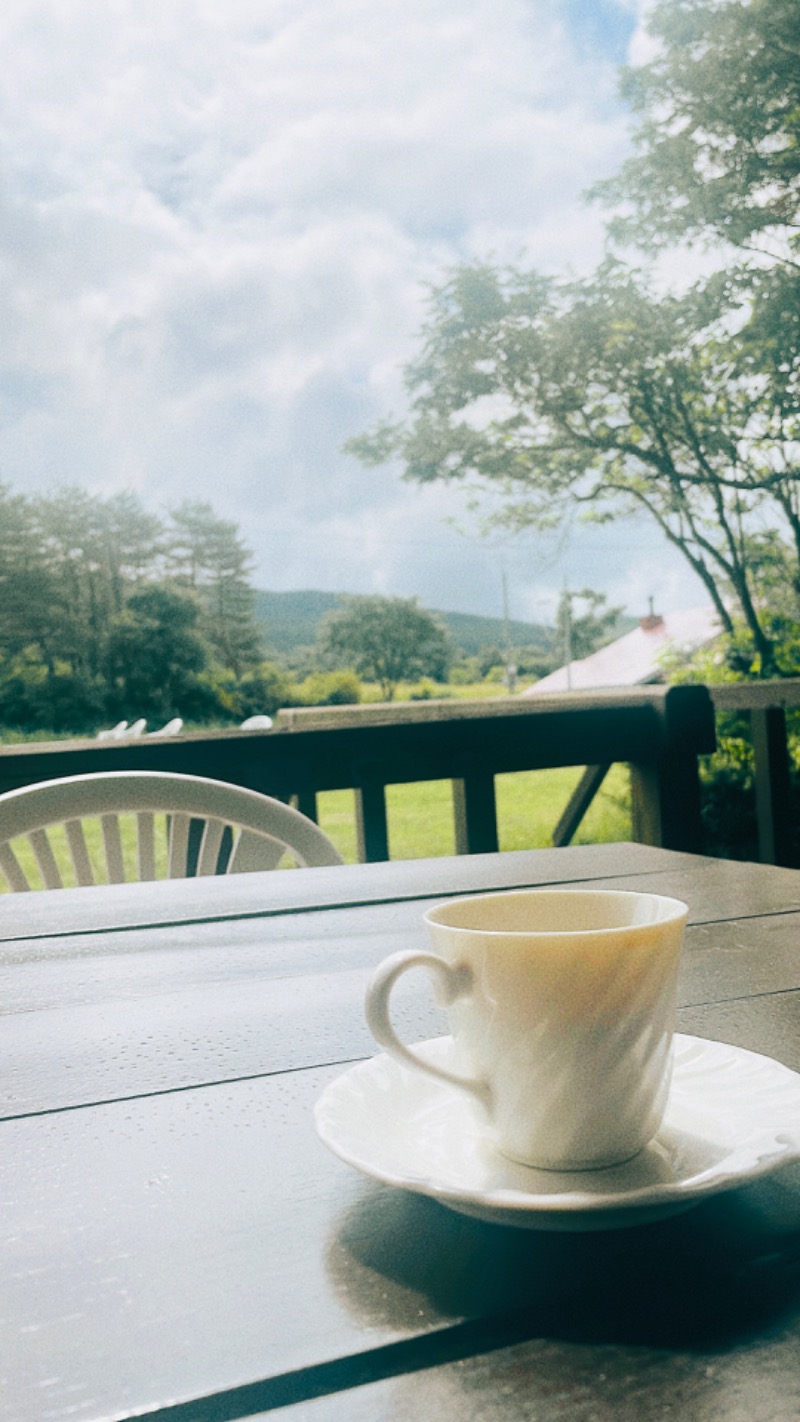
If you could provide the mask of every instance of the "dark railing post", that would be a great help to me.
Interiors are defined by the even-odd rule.
[[[494,780],[494,776],[490,774],[476,774],[452,780],[456,853],[461,854],[495,852],[499,847]]]
[[[299,811],[314,822],[318,824],[318,813],[317,794],[313,791],[301,791],[295,796],[291,798]]]
[[[790,867],[797,867],[797,860],[793,850],[791,827],[791,792],[789,756],[787,746],[785,709],[779,706],[753,708],[750,712],[751,731],[754,755],[756,809],[760,861]]]
[[[635,841],[658,847],[697,853],[702,851],[702,831],[700,789],[696,760],[673,753],[664,756],[654,765],[631,764],[632,835]]]
[[[661,786],[655,766],[650,764],[630,763],[632,839],[636,842],[662,847]]]
[[[718,713],[746,713],[749,719],[753,754],[759,859],[763,862],[800,868],[800,861],[792,832],[792,766],[788,747],[786,712],[800,708],[800,678],[788,678],[773,681],[715,684],[709,690]]]
[[[660,847],[689,852],[702,852],[701,798],[698,755],[713,752],[716,744],[714,710],[707,688],[700,685],[668,687],[659,711],[661,725],[660,743],[653,757],[645,762],[631,763],[632,814],[634,840]]]
[[[359,862],[375,862],[389,860],[388,822],[387,817],[385,786],[379,783],[371,783],[355,788],[357,851]]]

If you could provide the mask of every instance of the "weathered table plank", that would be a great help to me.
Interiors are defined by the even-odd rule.
[[[363,1018],[363,996],[372,970],[388,953],[426,943],[418,901],[260,920],[178,927],[170,932],[169,946],[156,951],[154,930],[133,930],[81,939],[79,953],[67,939],[12,946],[19,961],[7,977],[0,1016],[6,1069],[0,1081],[0,1116],[52,1109],[358,1059],[376,1050]],[[695,924],[689,927],[679,984],[679,1002],[685,1007],[728,1002],[800,988],[800,914],[786,913],[770,917]],[[412,974],[397,991],[398,1018],[409,1041],[446,1031],[424,974]]]
[[[91,932],[130,926],[161,925],[268,915],[325,906],[335,907],[550,883],[644,873],[700,864],[711,865],[719,861],[632,843],[548,849],[311,869],[73,889],[67,902],[60,893],[44,892],[0,895],[0,941],[62,934],[66,922],[70,933]],[[792,882],[791,871],[775,870],[774,874]]]

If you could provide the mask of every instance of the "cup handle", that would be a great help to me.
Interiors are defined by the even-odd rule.
[[[425,1060],[401,1042],[390,1019],[390,1001],[392,989],[401,975],[411,968],[422,967],[429,969],[437,980],[437,999],[443,1007],[472,991],[473,974],[466,965],[450,965],[438,955],[430,952],[409,950],[391,955],[380,964],[367,989],[365,1007],[366,1020],[373,1035],[390,1056],[441,1081],[475,1095],[485,1107],[489,1105],[490,1091],[488,1083],[479,1079],[460,1076]]]

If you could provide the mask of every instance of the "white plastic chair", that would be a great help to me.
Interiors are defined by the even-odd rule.
[[[122,720],[113,727],[99,731],[96,737],[97,740],[116,740],[124,738],[128,733],[128,721]]]
[[[183,727],[183,720],[179,717],[174,717],[161,727],[148,733],[149,737],[155,737],[170,736],[179,734]]]
[[[145,718],[140,718],[130,724],[126,721],[120,721],[112,728],[99,731],[96,736],[96,740],[121,740],[141,737],[146,732],[147,722]]]
[[[70,777],[28,786],[0,795],[0,868],[11,890],[24,891],[37,887],[37,866],[42,888],[65,888],[61,866],[71,863],[76,884],[120,883],[129,878],[143,880],[274,869],[287,853],[302,866],[342,864],[342,858],[330,839],[306,816],[280,801],[245,788],[207,778],[173,773],[123,771]],[[135,871],[127,874],[120,819],[125,816],[135,853]],[[94,843],[86,834],[86,822],[99,821]],[[17,853],[11,841],[28,841]]]

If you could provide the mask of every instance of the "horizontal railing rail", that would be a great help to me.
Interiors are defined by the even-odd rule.
[[[583,779],[556,829],[555,843],[567,843],[609,766],[626,763],[631,771],[633,837],[644,843],[694,852],[702,848],[698,758],[715,748],[714,709],[704,686],[651,687],[469,702],[448,701],[359,707],[306,708],[282,712],[274,729],[267,731],[232,731],[134,739],[31,743],[0,746],[0,791],[61,776],[119,769],[169,770],[218,778],[295,802],[314,819],[318,793],[351,788],[355,793],[359,859],[372,862],[390,857],[385,787],[406,782],[451,780],[457,853],[473,853],[498,849],[495,775],[565,766],[586,766]]]

